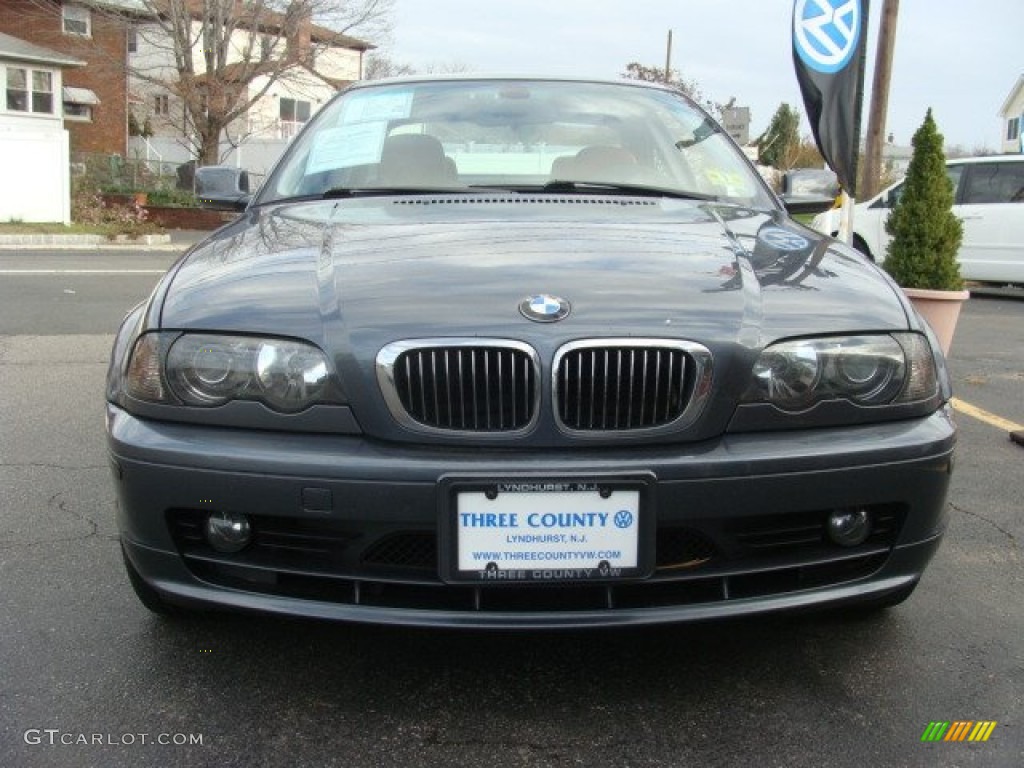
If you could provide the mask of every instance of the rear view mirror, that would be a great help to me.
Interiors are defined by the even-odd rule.
[[[229,211],[244,211],[251,198],[248,171],[228,166],[206,166],[195,169],[194,186],[195,194],[200,206],[207,209]]]

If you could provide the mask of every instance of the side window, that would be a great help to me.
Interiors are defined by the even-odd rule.
[[[958,192],[964,172],[966,166],[962,165],[955,165],[951,166],[947,166],[947,176],[950,180],[952,184],[952,190],[955,202],[959,200]]]
[[[1008,162],[1006,163],[980,163],[974,166],[969,177],[964,199],[965,204],[1020,203],[1024,202],[1024,162]]]
[[[883,198],[882,203],[883,207],[892,208],[898,203],[902,196],[904,189],[904,184],[901,184],[891,189],[889,193]]]

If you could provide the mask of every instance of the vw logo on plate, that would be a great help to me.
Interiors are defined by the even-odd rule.
[[[563,299],[546,294],[541,294],[524,299],[519,305],[519,310],[524,317],[535,322],[554,322],[565,318],[571,311],[570,303]]]
[[[862,27],[861,0],[797,0],[794,9],[794,43],[797,53],[806,65],[817,72],[832,74],[845,68],[856,51]]]

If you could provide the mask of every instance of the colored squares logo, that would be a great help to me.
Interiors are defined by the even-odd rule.
[[[984,742],[988,741],[997,725],[997,721],[931,721],[920,738],[922,742]]]

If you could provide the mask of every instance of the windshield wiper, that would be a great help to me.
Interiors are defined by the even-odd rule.
[[[472,194],[478,191],[464,187],[335,187],[328,190],[322,194],[322,199],[412,195],[425,194],[431,195],[438,194]]]
[[[695,192],[642,185],[626,184],[603,182],[594,182],[555,180],[545,184],[538,189],[545,192],[609,192],[648,197],[664,197],[678,199],[719,202],[718,196]]]

